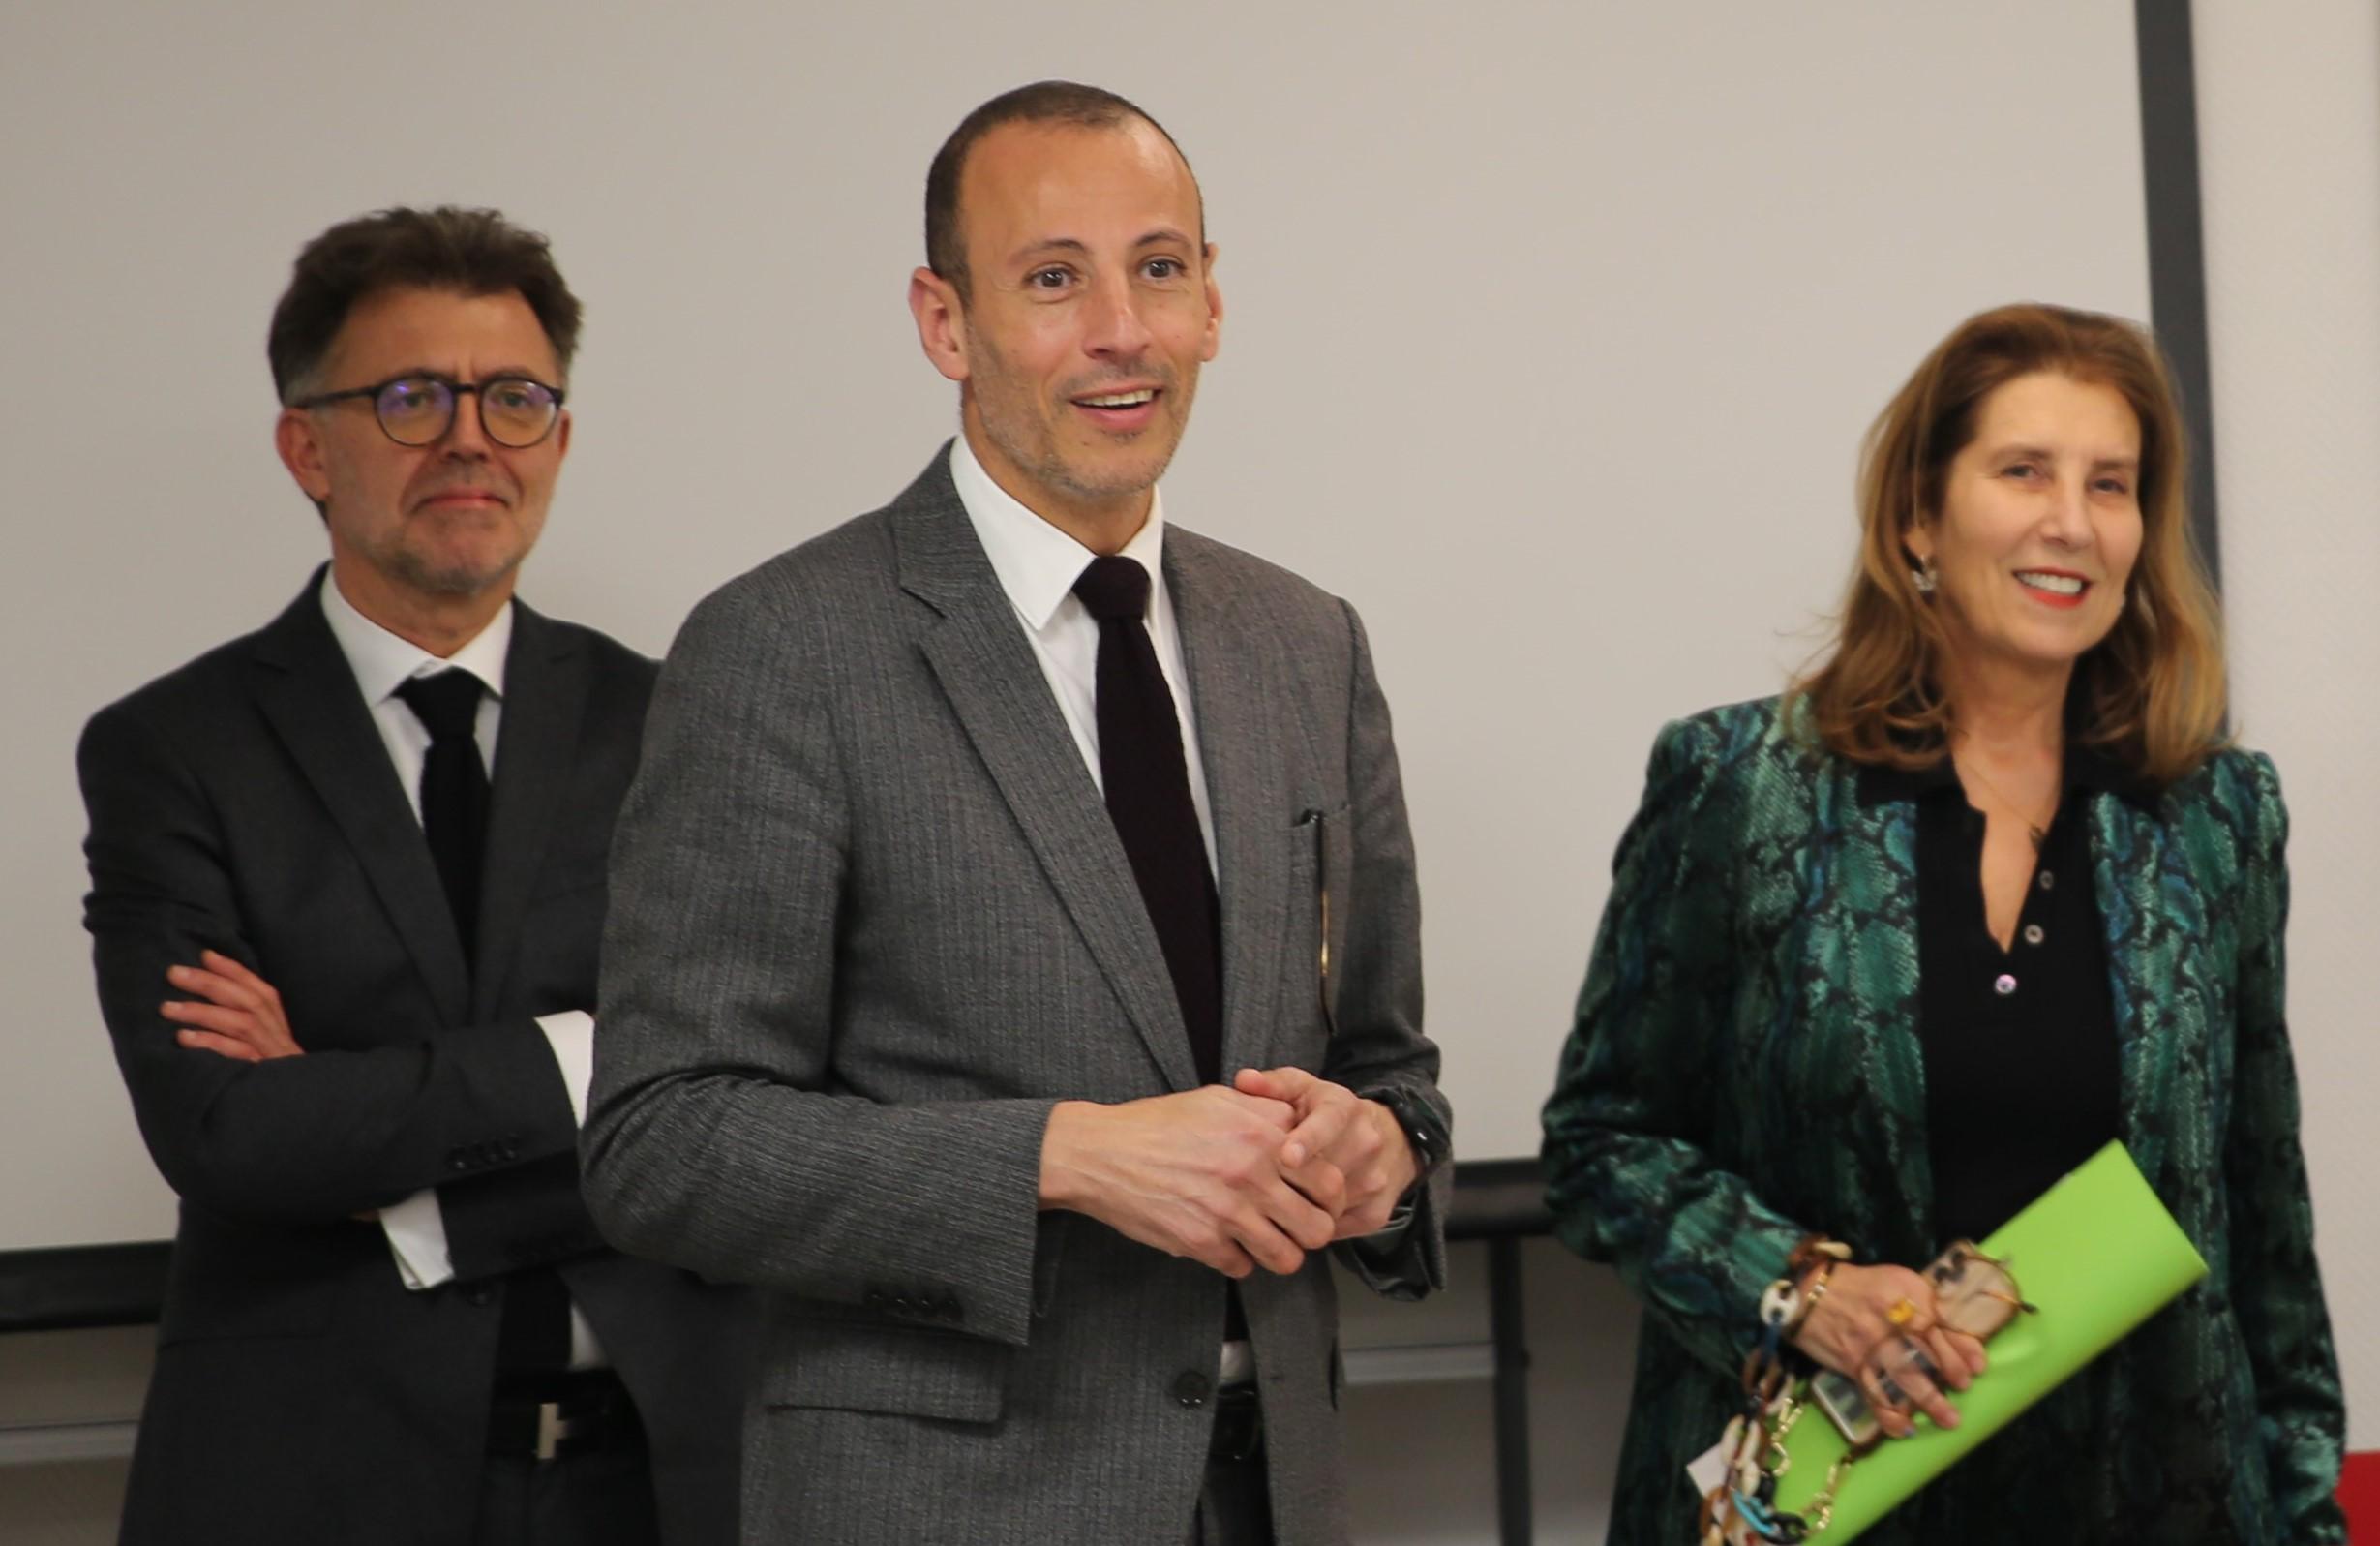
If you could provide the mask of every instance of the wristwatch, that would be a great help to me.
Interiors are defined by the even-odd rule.
[[[1381,1085],[1358,1092],[1361,1099],[1375,1101],[1390,1110],[1414,1150],[1420,1178],[1426,1178],[1447,1155],[1449,1147],[1447,1132],[1435,1109],[1408,1085]]]

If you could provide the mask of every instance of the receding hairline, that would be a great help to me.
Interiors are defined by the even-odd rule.
[[[1045,80],[1012,90],[978,105],[946,138],[929,166],[926,192],[926,267],[956,287],[964,297],[971,279],[965,236],[965,181],[981,141],[1009,127],[1032,130],[1131,133],[1136,124],[1154,132],[1190,182],[1197,227],[1196,243],[1203,252],[1206,242],[1202,188],[1184,149],[1160,121],[1136,104],[1111,91],[1069,81]]]
[[[979,255],[969,249],[969,235],[966,231],[966,181],[976,168],[983,142],[1008,128],[1053,134],[1119,134],[1133,128],[1127,120],[1109,124],[1073,124],[1069,121],[1016,121],[1012,124],[998,124],[986,132],[959,167],[959,201],[955,233],[971,275],[979,257],[987,262],[1005,262],[1030,253],[1089,253],[1081,236],[1052,230],[1031,236],[1009,252]],[[1204,253],[1207,248],[1207,205],[1188,160],[1159,125],[1140,119],[1157,136],[1157,141],[1190,185],[1190,205],[1194,215],[1194,234],[1170,222],[1156,223],[1130,242],[1134,249],[1178,242]]]

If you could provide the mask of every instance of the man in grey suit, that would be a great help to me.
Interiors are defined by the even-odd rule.
[[[1330,1246],[1375,1290],[1410,1298],[1441,1284],[1448,1117],[1423,1034],[1414,864],[1386,711],[1354,612],[1280,568],[1166,524],[1156,490],[1219,337],[1220,307],[1196,183],[1170,136],[1131,104],[1092,88],[1050,81],[987,102],[954,131],[927,177],[927,264],[912,277],[911,303],[926,356],[959,386],[963,431],[893,502],[762,565],[698,606],[668,657],[617,841],[585,1166],[589,1206],[622,1248],[768,1289],[769,1321],[746,1426],[746,1539],[834,1542],[1320,1543],[1346,1538]]]
[[[129,1483],[121,1538],[130,1546],[286,1542],[707,1546],[734,1539],[745,1294],[606,1249],[578,1196],[575,1107],[584,1102],[611,821],[632,773],[655,667],[641,654],[513,599],[519,569],[541,531],[571,433],[562,398],[581,314],[543,239],[485,209],[391,209],[329,228],[301,253],[269,334],[282,458],[323,520],[330,556],[278,619],[142,687],[91,719],[77,764],[90,815],[88,915],[102,1005],[143,1137],[182,1203],[156,1359]]]

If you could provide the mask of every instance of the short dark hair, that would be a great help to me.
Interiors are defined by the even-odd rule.
[[[1088,129],[1116,128],[1135,119],[1158,131],[1189,168],[1188,159],[1170,134],[1151,114],[1124,97],[1099,87],[1062,80],[1044,80],[1010,90],[979,106],[962,120],[941,146],[928,168],[925,196],[924,230],[927,266],[967,296],[970,278],[960,220],[960,185],[966,160],[977,142],[991,131],[1009,123],[1060,124]],[[1201,194],[1201,241],[1203,245],[1203,198]]]
[[[295,260],[291,281],[275,308],[268,336],[268,358],[279,396],[286,405],[316,384],[312,381],[355,304],[388,288],[416,288],[485,296],[517,290],[535,315],[566,378],[583,321],[581,304],[558,273],[545,235],[517,227],[497,210],[439,206],[428,210],[396,206],[336,225],[308,243]]]

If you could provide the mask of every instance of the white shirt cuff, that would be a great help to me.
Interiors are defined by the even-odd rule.
[[[435,1189],[423,1189],[396,1204],[379,1210],[379,1219],[405,1287],[413,1292],[435,1288],[453,1279],[454,1271],[439,1203]]]
[[[576,1124],[584,1126],[587,1095],[591,1081],[593,1019],[586,1011],[565,1011],[537,1017],[536,1023],[547,1038],[565,1083]]]
[[[418,1292],[451,1281],[455,1275],[439,1202],[435,1189],[425,1189],[379,1212],[379,1219],[406,1288]],[[564,1081],[576,1122],[583,1123],[591,1072],[593,1018],[585,1011],[568,1011],[538,1017],[537,1024],[547,1039]]]

